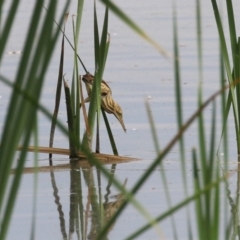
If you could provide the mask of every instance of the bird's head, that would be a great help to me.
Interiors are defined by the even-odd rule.
[[[82,76],[82,81],[87,84],[93,84],[94,78],[94,76],[90,73],[89,72],[87,73],[86,74]]]
[[[94,76],[88,72],[88,74],[87,72],[84,76],[83,74],[82,80],[85,84],[86,88],[87,91],[89,96],[91,95],[93,82],[94,80]]]

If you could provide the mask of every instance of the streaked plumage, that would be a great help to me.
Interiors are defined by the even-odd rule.
[[[126,132],[126,130],[123,119],[123,115],[122,110],[119,104],[114,101],[112,97],[112,93],[111,89],[108,85],[104,80],[102,80],[101,85],[101,105],[106,112],[110,114],[114,114],[122,126],[124,131]],[[92,91],[93,81],[94,81],[94,77],[92,74],[88,73],[84,75],[83,75],[82,79],[86,86],[86,91],[87,89],[88,96],[85,100],[85,102],[89,102]]]

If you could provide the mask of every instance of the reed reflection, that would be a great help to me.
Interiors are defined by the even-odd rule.
[[[61,233],[64,240],[67,239],[67,235],[65,225],[65,221],[64,214],[62,208],[62,206],[60,202],[60,198],[58,192],[58,190],[55,178],[54,171],[53,169],[50,169],[51,184],[52,184],[53,191],[54,201],[57,206],[57,208],[59,215],[59,220]]]
[[[238,157],[238,164],[236,182],[237,180],[236,186],[235,183],[236,189],[236,194],[231,193],[231,189],[230,180],[235,180],[232,178],[236,175],[234,174],[232,177],[225,181],[226,195],[228,203],[230,207],[230,215],[228,210],[227,212],[227,208],[224,209],[226,209],[224,218],[225,220],[224,226],[228,226],[226,228],[226,239],[240,239],[240,217],[239,219],[240,211],[240,157]]]
[[[115,174],[116,164],[113,164],[110,171],[111,176],[108,180],[106,186],[106,181],[104,181],[106,188],[103,194],[102,189],[102,182],[100,170],[92,167],[87,168],[83,168],[79,166],[78,162],[72,162],[70,165],[70,181],[69,212],[69,230],[68,235],[66,229],[66,223],[65,219],[66,213],[64,214],[59,192],[57,186],[53,168],[50,172],[53,191],[54,201],[57,207],[62,238],[65,240],[72,239],[96,239],[103,226],[112,216],[121,205],[124,200],[123,194],[117,194],[114,196],[111,194],[112,190],[112,181]],[[124,180],[124,187],[128,181]],[[113,228],[113,224],[110,230]]]

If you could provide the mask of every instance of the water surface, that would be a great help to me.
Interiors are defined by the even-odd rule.
[[[107,165],[108,169],[115,167],[115,175],[122,184],[126,183],[127,189],[131,189],[156,156],[144,101],[149,101],[154,119],[157,134],[162,149],[170,141],[177,131],[175,107],[173,61],[163,57],[151,46],[126,27],[118,18],[110,14],[109,32],[111,36],[111,43],[104,78],[112,88],[114,98],[122,106],[127,133],[124,133],[120,125],[114,116],[108,116],[120,155],[133,157],[141,159],[140,161],[117,164],[117,166]],[[96,234],[99,202],[105,203],[105,213],[118,206],[123,199],[118,190],[103,175],[99,176],[96,168],[83,168],[69,165],[67,168],[42,171],[38,174],[36,209],[35,239],[93,239]],[[177,7],[178,27],[183,100],[183,114],[185,121],[194,112],[197,106],[197,95],[199,83],[197,56],[195,13],[195,1],[181,1]],[[135,1],[123,1],[118,3],[147,33],[166,49],[171,56],[173,51],[172,30],[172,3],[168,1]],[[204,74],[202,83],[205,99],[219,89],[219,71],[218,38],[216,26],[210,0],[202,2],[203,52],[203,60]],[[27,172],[23,176],[9,233],[7,239],[28,239],[31,231],[34,188],[34,176],[33,172]],[[21,54],[8,55],[8,52],[22,50],[32,7],[28,1],[22,1],[16,22],[6,49],[6,53],[0,69],[8,78],[14,79]],[[152,216],[157,216],[168,208],[161,176],[163,168],[159,166],[137,194],[136,198]],[[93,5],[92,1],[85,1],[79,47],[79,54],[90,72],[94,72]],[[178,203],[184,198],[184,194],[180,166],[180,153],[177,145],[167,156],[164,162],[164,169],[173,205]],[[129,205],[110,231],[107,239],[123,239],[139,227],[146,223],[146,219],[133,207]],[[54,99],[60,53],[60,40],[48,70],[42,94],[41,101],[51,112],[54,107]],[[193,124],[185,135],[185,144],[187,172],[189,193],[193,192],[191,150],[198,145],[198,134],[197,125]],[[148,231],[137,239],[173,239],[173,232],[170,219],[160,223],[158,231],[152,230]],[[0,130],[2,129],[10,94],[10,89],[0,82]],[[48,146],[50,126],[48,119],[39,113],[39,142],[41,146]],[[229,157],[230,168],[235,170],[237,158],[236,154],[234,129],[232,116],[230,116],[229,127],[229,143],[232,147]],[[187,239],[186,210],[180,210],[175,216],[176,227],[179,235],[179,239]],[[70,47],[66,45],[65,64],[64,69],[67,79],[71,79],[73,60],[73,53]],[[112,154],[103,121],[101,121],[100,133],[101,139],[101,152]],[[67,139],[61,132],[56,131],[54,146],[67,148],[68,144]],[[210,133],[212,106],[205,110],[206,130]],[[54,165],[60,165],[69,163],[69,159],[64,156],[54,155]],[[65,100],[63,94],[59,117],[62,121],[66,122]],[[48,166],[47,154],[39,154],[39,166]],[[71,20],[67,24],[66,32],[72,43]],[[217,137],[221,134],[221,118],[217,117]],[[27,159],[26,166],[33,167],[33,157],[30,153]],[[100,2],[98,5],[99,21],[103,15],[104,10]],[[76,6],[74,1],[70,8],[70,15],[75,13]],[[4,6],[4,16],[7,15],[8,7]],[[230,188],[235,189],[235,177]],[[220,116],[220,108],[217,115]]]

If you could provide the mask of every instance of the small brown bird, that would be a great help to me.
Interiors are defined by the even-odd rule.
[[[111,89],[108,85],[104,80],[102,80],[101,85],[101,105],[104,110],[108,113],[110,114],[114,114],[122,126],[124,131],[126,132],[126,130],[123,119],[123,115],[122,110],[119,104],[114,101],[112,97],[112,93]],[[83,75],[82,79],[85,84],[88,95],[88,96],[85,100],[85,102],[89,102],[90,100],[94,78],[94,77],[92,74],[88,73],[84,75]]]

